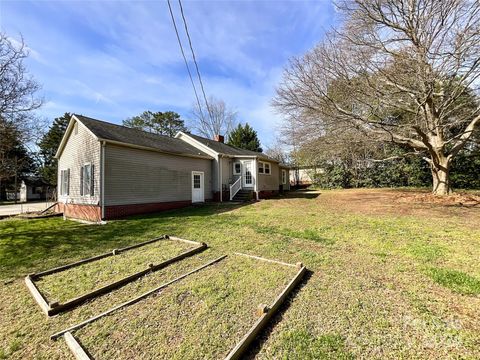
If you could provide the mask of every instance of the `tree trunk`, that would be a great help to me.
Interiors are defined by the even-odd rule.
[[[451,190],[450,185],[449,171],[450,163],[449,159],[442,156],[437,156],[438,161],[431,161],[430,163],[432,175],[433,183],[433,194],[438,195],[446,195],[450,194]]]

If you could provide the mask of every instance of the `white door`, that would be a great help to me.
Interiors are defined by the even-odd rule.
[[[242,171],[243,187],[253,187],[253,178],[252,161],[250,160],[244,160],[243,162],[242,160],[243,165],[242,167]]]
[[[195,203],[200,202],[204,202],[204,172],[192,171],[192,202]]]

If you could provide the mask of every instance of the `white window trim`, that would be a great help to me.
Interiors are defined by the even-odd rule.
[[[68,172],[69,168],[65,168],[67,169],[61,169],[60,172],[60,197],[65,198],[67,198],[69,195],[69,179]],[[65,177],[65,183],[64,185],[64,180],[62,176],[63,173]]]
[[[235,161],[237,162],[233,162],[233,175],[241,175],[242,171],[241,166],[241,162]],[[236,172],[236,165],[238,164],[240,165],[240,169],[239,172]]]
[[[90,167],[90,178],[89,185],[88,194],[86,194],[84,186],[85,180],[84,175],[85,177],[85,174],[81,174],[80,176],[82,180],[81,186],[82,188],[82,194],[83,192],[82,198],[91,198],[95,196],[90,195],[91,191],[92,173],[92,163],[90,162],[86,162],[88,163],[84,163],[80,168],[80,172],[84,171],[86,165]]]
[[[258,164],[259,164],[258,169],[258,173],[264,175],[270,176],[272,172],[272,168],[270,163],[269,162],[259,161]],[[267,164],[268,166],[269,172],[267,173],[265,172],[266,166]],[[262,167],[262,171],[260,171],[260,164]]]
[[[287,171],[284,169],[280,170],[282,171],[282,185],[286,185],[287,183]]]

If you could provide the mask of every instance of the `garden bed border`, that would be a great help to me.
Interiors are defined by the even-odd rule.
[[[294,276],[269,307],[264,305],[260,304],[258,308],[259,312],[259,317],[249,330],[228,354],[223,360],[236,360],[241,359],[249,347],[259,334],[267,325],[270,320],[294,289],[301,281],[307,272],[307,268],[301,263],[292,264],[248,254],[234,252],[234,255],[242,256],[265,262],[274,263],[285,266],[294,267],[298,270]],[[98,315],[90,318],[78,324],[54,334],[50,337],[53,341],[62,336],[64,337],[69,347],[77,359],[82,360],[92,360],[71,333],[91,323],[124,307],[131,305],[160,290],[186,277],[226,258],[226,254],[181,276],[126,302],[121,304]]]
[[[63,335],[64,336],[67,334],[82,328],[89,324],[125,307],[133,304],[147,297],[152,294],[161,290],[176,282],[180,281],[188,276],[200,271],[207,267],[212,265],[221,261],[227,257],[227,255],[223,255],[213,260],[182,275],[136,297],[114,307],[98,315],[92,317],[84,321],[69,328],[56,333],[50,336],[51,339],[54,340]]]
[[[75,262],[37,273],[30,274],[25,277],[25,282],[27,287],[42,310],[47,316],[51,316],[75,307],[89,299],[94,298],[111,291],[137,279],[150,272],[158,270],[176,262],[205,250],[208,246],[204,243],[184,239],[172,236],[164,235],[163,236],[125,247]],[[196,245],[196,247],[164,261],[158,264],[149,264],[148,268],[135,273],[109,284],[77,297],[69,300],[64,303],[49,302],[34,282],[44,276],[56,273],[87,263],[102,259],[110,256],[114,256],[124,252],[156,242],[161,240],[171,240],[183,242]]]

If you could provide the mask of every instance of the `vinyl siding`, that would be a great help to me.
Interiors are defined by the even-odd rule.
[[[99,203],[100,195],[100,150],[101,146],[99,141],[89,132],[83,124],[77,123],[78,132],[75,134],[75,126],[72,127],[72,131],[68,136],[65,146],[59,158],[58,165],[58,198],[60,202],[65,202],[77,204],[91,204],[95,205]],[[83,196],[80,195],[80,175],[81,167],[87,163],[94,164],[94,196],[85,195]],[[60,171],[70,169],[70,177],[69,196],[64,196],[60,195]]]
[[[258,185],[258,191],[262,191],[279,190],[279,186],[281,182],[281,175],[279,171],[279,165],[276,163],[270,162],[271,173],[270,175],[262,174],[258,173],[258,169],[259,161],[257,161]]]
[[[233,160],[232,158],[228,158],[224,157],[226,158],[220,158],[220,162],[222,167],[222,184],[223,184],[229,188],[230,184],[230,182],[233,178]]]
[[[163,202],[190,201],[192,197],[192,171],[200,171],[204,172],[205,201],[212,198],[212,160],[178,156],[114,145],[106,143],[105,152],[105,206]]]
[[[290,190],[290,186],[289,169],[285,168],[280,168],[279,171],[279,184],[282,184],[282,170],[285,170],[286,172],[286,184],[283,184],[283,190]]]

